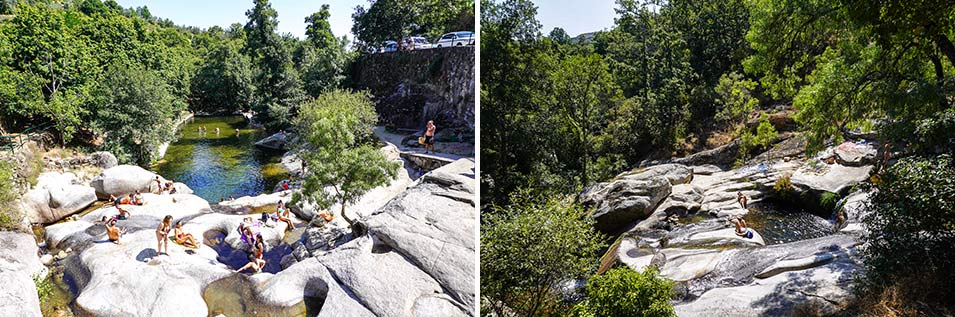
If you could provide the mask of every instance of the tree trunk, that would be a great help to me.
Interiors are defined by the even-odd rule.
[[[955,45],[942,33],[937,33],[934,40],[939,49],[947,58],[952,65],[955,66]]]

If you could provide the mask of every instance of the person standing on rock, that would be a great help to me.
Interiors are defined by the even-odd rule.
[[[169,255],[168,254],[168,240],[167,238],[172,226],[172,216],[167,214],[163,219],[156,231],[157,239],[157,254],[164,254],[163,250],[163,246],[165,246],[165,254]]]
[[[748,198],[741,192],[737,192],[738,196],[737,200],[741,207],[742,208],[745,210],[747,210],[747,202]]]
[[[162,183],[159,176],[157,175],[154,180],[156,182],[157,186],[157,193],[160,194],[163,192],[163,188]]]
[[[426,152],[424,153],[428,153],[429,149],[434,154],[434,138],[436,127],[433,122],[434,121],[429,120],[427,124],[427,128],[425,134],[425,141],[424,145]]]

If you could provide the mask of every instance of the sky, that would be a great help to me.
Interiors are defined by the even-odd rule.
[[[614,9],[616,5],[614,0],[536,0],[532,0],[538,7],[537,18],[542,25],[541,31],[545,36],[555,27],[561,27],[572,37],[585,33],[607,29],[613,26],[615,14]]]
[[[217,25],[225,29],[233,23],[245,24],[248,20],[244,13],[254,5],[252,0],[239,1],[235,0],[116,0],[123,7],[137,7],[146,6],[152,15],[171,20],[178,25],[194,26],[202,28],[206,28]],[[361,5],[367,8],[369,2],[365,0],[272,0],[271,4],[278,14],[279,25],[277,29],[279,33],[290,33],[300,38],[304,38],[305,28],[305,17],[320,10],[322,5],[326,3],[330,5],[330,22],[332,31],[336,37],[347,36],[350,41],[354,38],[350,31],[352,26],[351,16],[356,6]]]

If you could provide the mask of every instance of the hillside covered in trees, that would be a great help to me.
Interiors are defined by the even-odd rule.
[[[155,147],[174,138],[174,126],[183,111],[217,114],[253,112],[256,121],[275,131],[290,127],[300,104],[338,87],[348,87],[347,71],[360,49],[401,36],[424,34],[431,36],[458,26],[473,31],[473,9],[473,1],[456,1],[449,7],[441,3],[442,10],[430,10],[440,2],[402,1],[375,1],[366,7],[358,6],[353,14],[356,41],[350,48],[344,37],[331,33],[328,6],[306,16],[305,39],[277,33],[278,16],[267,0],[256,0],[246,13],[247,21],[235,23],[226,28],[215,26],[206,29],[176,25],[173,21],[152,15],[147,7],[124,8],[112,0],[31,0],[0,2],[0,132],[19,132],[33,127],[50,125],[58,143],[112,152],[122,161],[145,165],[155,159]],[[408,12],[430,12],[434,14],[407,15]],[[387,19],[391,16],[404,16],[401,20]]]
[[[862,296],[861,313],[910,315],[951,311],[951,297],[948,287],[952,277],[953,207],[951,203],[955,188],[948,176],[955,135],[955,6],[948,1],[669,0],[618,0],[612,28],[572,39],[563,29],[541,30],[535,3],[525,0],[482,1],[481,80],[482,176],[482,292],[485,311],[512,311],[520,315],[549,314],[572,308],[574,315],[597,315],[641,311],[649,315],[669,315],[670,286],[653,279],[654,274],[614,278],[619,283],[596,283],[585,301],[567,294],[570,283],[585,279],[611,261],[616,244],[595,229],[593,206],[581,203],[607,183],[620,186],[607,189],[617,195],[654,195],[620,188],[645,167],[708,150],[707,155],[733,154],[723,172],[772,166],[770,161],[751,160],[766,150],[793,151],[810,161],[816,154],[848,141],[879,145],[878,157],[886,159],[862,188],[880,193],[865,201],[872,216],[866,218],[864,262],[867,273],[855,287]],[[779,149],[778,141],[799,139],[799,149]],[[629,296],[645,296],[646,301],[624,304]],[[786,175],[776,189],[792,187]],[[939,167],[937,174],[927,175],[930,167]],[[612,244],[604,258],[597,258]]]

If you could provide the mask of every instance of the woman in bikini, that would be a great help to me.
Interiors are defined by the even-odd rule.
[[[192,247],[194,248],[199,246],[195,239],[193,235],[188,233],[184,233],[182,229],[182,223],[178,222],[174,230],[174,235],[177,243],[188,247]]]
[[[278,220],[284,222],[288,225],[286,230],[289,231],[294,229],[294,225],[289,217],[289,210],[285,206],[284,202],[280,200],[277,207],[276,212],[276,216]]]
[[[166,215],[163,219],[156,231],[157,239],[158,243],[157,248],[157,254],[163,254],[162,248],[165,244],[166,254],[168,254],[168,241],[167,237],[172,225],[171,223],[172,219],[172,215]]]
[[[241,272],[247,269],[252,269],[254,273],[261,272],[267,262],[263,258],[264,248],[265,248],[263,239],[260,234],[257,238],[253,248],[250,252],[248,256],[249,263],[244,266],[235,272]]]

